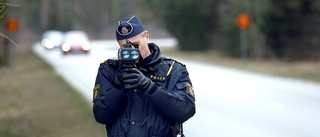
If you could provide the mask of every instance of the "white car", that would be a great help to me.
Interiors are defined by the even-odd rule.
[[[64,33],[62,31],[54,30],[49,30],[45,32],[44,32],[42,36],[42,40],[41,42],[42,46],[43,46],[47,49],[49,49],[60,48],[60,47],[62,44],[64,37]]]
[[[81,31],[69,31],[65,32],[65,35],[63,43],[61,47],[61,49],[64,54],[73,53],[89,53],[90,49],[91,49],[91,45],[90,40],[88,36],[85,32]]]

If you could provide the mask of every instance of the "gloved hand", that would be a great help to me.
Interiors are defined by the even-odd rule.
[[[114,83],[118,85],[122,85],[122,76],[121,72],[115,77],[114,82]]]
[[[122,80],[125,89],[133,89],[138,88],[143,92],[145,92],[152,83],[153,85],[153,83],[149,78],[145,77],[143,73],[142,73],[136,68],[127,68],[123,70]]]
[[[113,81],[113,84],[116,88],[121,89],[122,85],[123,85],[122,80],[123,73],[120,69],[120,71],[116,76]]]

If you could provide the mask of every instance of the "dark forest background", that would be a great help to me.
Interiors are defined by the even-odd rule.
[[[179,45],[179,49],[187,51],[195,51],[214,50],[222,54],[238,58],[241,57],[240,38],[241,31],[246,31],[247,36],[248,58],[257,59],[275,59],[287,61],[308,60],[320,60],[320,0],[314,0],[220,0],[123,0],[1,0],[0,14],[3,15],[0,21],[3,27],[5,19],[10,17],[17,18],[20,24],[19,30],[16,34],[12,34],[20,43],[32,40],[37,40],[45,30],[54,29],[64,31],[77,29],[86,31],[94,39],[113,39],[117,21],[125,17],[136,15],[143,22],[150,33],[152,38],[175,37],[178,41]],[[236,17],[241,13],[247,13],[251,19],[251,23],[248,29],[244,30],[240,30],[236,25]],[[19,7],[7,5],[3,3],[17,4]],[[0,31],[7,34],[2,26]]]

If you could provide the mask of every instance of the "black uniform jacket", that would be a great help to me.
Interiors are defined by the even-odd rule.
[[[108,137],[165,137],[170,136],[170,127],[175,123],[183,123],[195,114],[195,99],[191,81],[186,66],[172,59],[162,57],[158,46],[153,43],[148,43],[151,52],[150,56],[143,60],[144,65],[140,65],[139,70],[154,82],[157,86],[155,88],[144,93],[137,89],[126,91],[121,87],[114,86],[114,79],[120,71],[119,66],[107,62],[101,63],[98,72],[95,83],[93,102],[93,111],[96,121],[106,125]]]

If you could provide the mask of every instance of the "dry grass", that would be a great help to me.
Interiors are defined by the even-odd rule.
[[[274,75],[280,76],[291,77],[301,79],[309,80],[317,82],[320,82],[320,61],[313,61],[307,62],[309,61],[299,62],[285,62],[274,60],[244,60],[232,58],[225,57],[217,53],[212,51],[204,52],[198,53],[200,52],[180,52],[173,48],[167,48],[162,50],[163,54],[168,56],[181,58],[195,61],[208,63],[225,66],[246,70]]]
[[[0,67],[0,136],[3,137],[90,137],[106,136],[105,131],[103,126],[95,122],[92,113],[91,105],[77,92],[68,85],[66,83],[62,78],[56,75],[52,68],[37,57],[31,52],[30,48],[21,46],[17,51],[14,67]]]

